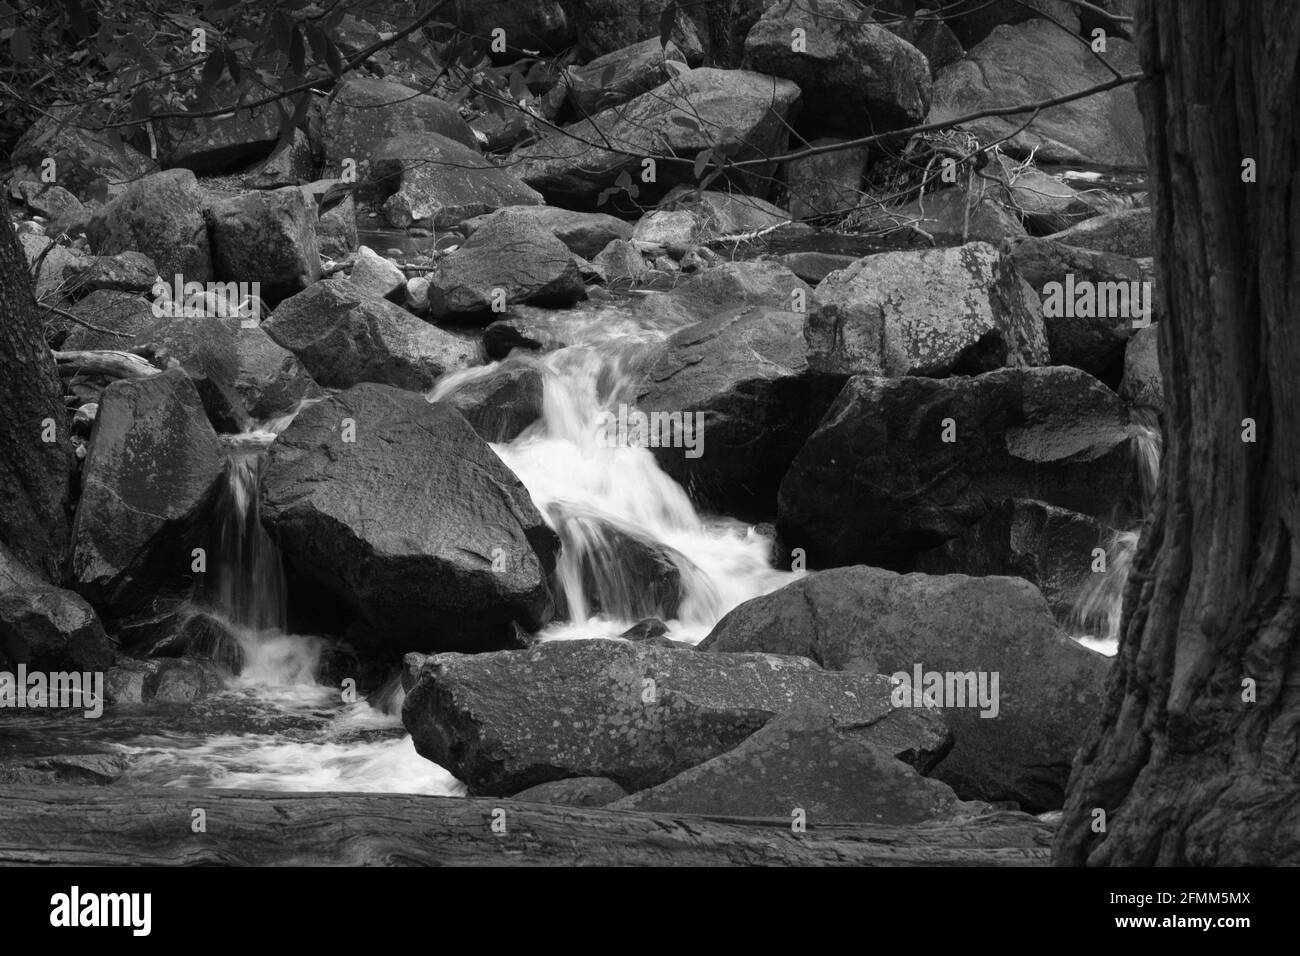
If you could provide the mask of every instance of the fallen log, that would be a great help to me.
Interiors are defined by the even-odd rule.
[[[61,376],[65,378],[80,374],[102,374],[121,379],[139,379],[159,374],[160,370],[141,357],[132,353],[115,350],[75,350],[71,351],[52,351]]]
[[[710,817],[564,807],[490,799],[354,793],[292,794],[244,791],[24,787],[0,790],[0,864],[125,865],[783,865],[1047,865],[1053,827],[1029,815],[1004,811],[966,820],[913,826],[808,824],[806,833],[792,834],[790,821]],[[192,832],[200,809],[206,832]]]

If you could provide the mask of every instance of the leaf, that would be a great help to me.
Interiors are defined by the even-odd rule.
[[[699,184],[699,189],[702,191],[706,189],[722,174],[723,170],[722,166],[716,166]]]
[[[287,15],[277,11],[271,21],[271,31],[270,36],[277,50],[281,52],[287,52],[291,45],[293,33],[293,23]]]
[[[670,122],[675,125],[689,130],[695,132],[699,132],[700,128],[698,123],[693,117],[678,113],[670,117]]]
[[[151,111],[150,101],[147,91],[143,88],[139,88],[132,97],[130,115],[132,120],[143,120],[149,118]]]
[[[606,88],[610,86],[617,75],[618,71],[618,63],[611,63],[602,70],[599,80],[600,86]]]
[[[92,32],[91,23],[81,0],[66,0],[66,10],[70,27],[77,37],[84,39],[90,36]]]
[[[620,173],[615,182],[615,188],[625,189],[633,183],[629,172],[625,169]]]
[[[233,82],[238,85],[240,82],[241,72],[237,57],[232,49],[226,48],[225,53],[227,70]]]
[[[699,179],[712,158],[713,153],[713,149],[704,149],[699,152],[695,158],[693,170],[695,179]]]
[[[599,207],[605,205],[608,201],[613,190],[609,188],[606,188],[599,193],[596,204]]]
[[[661,15],[659,25],[659,36],[662,48],[666,48],[676,24],[678,9],[678,4],[674,0],[666,6]]]
[[[218,81],[225,66],[225,51],[221,49],[214,49],[207,57],[201,72],[200,85],[204,91],[211,91]]]
[[[31,59],[32,51],[27,32],[24,28],[20,27],[15,29],[10,39],[11,54],[15,63],[24,63]]]

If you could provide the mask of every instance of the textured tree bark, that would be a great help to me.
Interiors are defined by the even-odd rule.
[[[1002,812],[963,822],[911,827],[867,825],[810,826],[805,834],[794,835],[789,820],[732,819],[573,808],[497,800],[386,794],[299,794],[94,788],[20,788],[0,792],[0,865],[755,865],[1046,865],[1052,828],[1028,814]],[[204,810],[206,832],[192,832],[195,808]],[[503,810],[504,834],[493,833],[493,810]]]
[[[62,402],[62,389],[42,333],[25,257],[7,218],[0,225],[0,540],[18,557],[57,583],[61,578],[61,566],[69,538],[69,486],[71,459],[67,418]],[[46,420],[53,420],[55,442],[43,441]]]
[[[1166,449],[1157,504],[1145,529],[1125,595],[1121,644],[1101,716],[1076,760],[1054,853],[1059,864],[1300,864],[1300,500],[1300,109],[1300,9],[1283,0],[1148,0],[1138,7],[1138,42],[1145,70],[1154,75],[1140,87],[1149,151],[1158,281],[1169,306],[1158,333],[1166,396]],[[1258,182],[1243,182],[1243,160],[1256,162]],[[1243,419],[1255,421],[1257,442],[1243,442]],[[1257,699],[1250,703],[1245,683],[1255,682]]]

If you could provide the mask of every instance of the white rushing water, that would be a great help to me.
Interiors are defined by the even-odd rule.
[[[659,320],[639,321],[629,309],[607,303],[549,315],[549,330],[568,345],[546,355],[514,357],[447,376],[429,397],[432,402],[523,362],[540,370],[544,383],[542,417],[512,441],[491,446],[521,480],[563,543],[554,582],[564,615],[539,635],[546,640],[616,636],[645,616],[663,617],[670,637],[696,644],[733,606],[785,584],[796,575],[770,567],[770,541],[742,522],[699,515],[684,490],[660,469],[649,449],[606,446],[600,441],[600,414],[634,398],[639,377],[674,327]],[[232,661],[238,672],[216,701],[271,731],[134,737],[115,748],[132,759],[126,782],[154,785],[290,791],[377,791],[463,796],[465,788],[449,772],[418,755],[400,723],[401,689],[393,679],[366,701],[344,702],[339,690],[316,682],[324,643],[315,637],[285,633],[286,588],[279,553],[261,525],[257,493],[267,445],[292,421],[295,411],[230,440],[228,481],[214,527],[214,571],[197,602],[226,623],[237,647],[210,649],[215,659]],[[674,566],[680,581],[670,600],[647,577],[646,555]]]
[[[1093,649],[1112,656],[1117,653],[1122,619],[1124,591],[1140,539],[1140,530],[1133,529],[1112,534],[1106,546],[1106,571],[1091,575],[1076,602],[1071,623],[1079,641]],[[1162,457],[1162,435],[1155,412],[1147,408],[1136,408],[1133,413],[1131,438],[1134,458],[1139,472],[1145,512],[1149,513],[1156,493]]]

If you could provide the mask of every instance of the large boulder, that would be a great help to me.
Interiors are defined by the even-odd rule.
[[[868,209],[863,211],[860,227],[876,236],[890,248],[925,248],[959,245],[977,241],[998,244],[1007,239],[1015,240],[1028,235],[1020,220],[991,189],[972,191],[954,187],[938,190],[903,205],[886,209]]]
[[[559,239],[571,253],[586,259],[593,259],[613,241],[630,239],[633,231],[633,224],[607,214],[578,212],[549,206],[519,205],[505,207],[488,214],[468,219],[459,224],[468,237],[484,226],[506,221],[525,226],[535,226]]]
[[[773,234],[779,228],[781,237],[809,232],[809,227],[794,222],[792,213],[756,196],[713,190],[697,190],[679,185],[669,192],[660,204],[662,210],[677,212],[689,212],[695,221],[693,236],[698,242],[708,239],[754,233]]]
[[[481,224],[465,242],[439,262],[437,271],[429,275],[430,314],[436,318],[451,316],[488,320],[511,304],[568,305],[585,296],[585,286],[577,262],[561,240],[537,224],[514,218],[501,218]]]
[[[1098,715],[1109,660],[1059,633],[1041,594],[1028,582],[1012,577],[901,575],[876,568],[854,566],[806,576],[777,591],[738,606],[718,623],[700,649],[713,652],[762,652],[804,655],[830,669],[890,675],[896,680],[895,704],[903,713],[927,706],[922,696],[932,685],[928,675],[917,686],[915,674],[940,674],[944,693],[930,699],[954,733],[954,748],[932,772],[966,799],[1015,800],[1034,812],[1060,807],[1073,756],[1090,722]]]
[[[465,220],[506,206],[542,204],[542,196],[521,182],[512,170],[497,166],[481,156],[478,150],[443,136],[427,132],[417,134],[407,133],[391,137],[378,146],[373,153],[369,185],[383,200],[382,210],[389,225],[404,229],[414,224],[441,229],[453,227]]]
[[[574,25],[563,5],[555,0],[475,0],[474,3],[457,4],[447,13],[460,29],[472,36],[488,36],[495,27],[504,30],[508,57],[516,59],[528,51],[558,52],[575,39]]]
[[[91,606],[79,594],[59,588],[44,586],[0,590],[0,662],[8,671],[21,662],[33,670],[53,671],[72,670],[105,670],[114,662],[116,650]]]
[[[295,354],[318,384],[326,387],[346,388],[362,382],[377,382],[415,390],[427,390],[446,372],[472,364],[477,356],[475,343],[428,324],[398,306],[378,296],[364,292],[348,280],[332,279],[316,283],[280,304],[261,328],[278,344]]]
[[[64,279],[73,284],[72,295],[79,297],[102,290],[142,293],[150,292],[159,276],[157,266],[149,257],[135,251],[128,251],[112,256],[101,256],[64,266]]]
[[[1038,587],[1058,620],[1067,623],[1092,574],[1093,550],[1106,544],[1110,531],[1096,519],[1037,501],[1022,499],[1007,499],[993,505],[985,516],[954,538],[917,558],[916,570],[931,574],[1008,575],[1023,578]]]
[[[925,771],[947,750],[947,732],[935,715],[922,709],[903,710],[891,706],[888,677],[834,674],[801,659],[761,654],[725,656],[616,640],[550,641],[530,650],[465,656],[444,654],[407,662],[418,671],[403,705],[403,721],[421,754],[449,770],[475,794],[505,796],[550,780],[587,776],[604,776],[632,791],[654,786],[695,765],[729,751],[781,712],[818,702],[867,741]]]
[[[105,199],[118,194],[136,181],[158,170],[156,162],[120,140],[113,142],[109,133],[79,128],[76,117],[60,115],[63,111],[56,107],[50,115],[41,116],[17,142],[10,157],[15,170],[11,180],[11,192],[15,199],[21,194],[13,187],[24,182],[42,182],[46,159],[54,161],[53,170],[58,183],[82,200],[94,197]]]
[[[661,18],[669,0],[564,0],[563,6],[569,10],[575,38],[582,53],[588,57],[602,57],[624,49],[640,41],[653,40],[656,45],[660,43]],[[691,65],[697,65],[703,57],[700,37],[688,13],[696,12],[679,9],[668,37],[669,41],[680,48]]]
[[[280,137],[280,114],[274,103],[248,109],[236,110],[224,115],[187,118],[173,116],[161,121],[159,134],[167,167],[188,169],[199,175],[214,176],[238,171],[258,160],[269,155]],[[236,102],[239,94],[229,84],[211,91],[215,102]]]
[[[581,117],[590,115],[626,102],[663,84],[687,68],[687,57],[672,41],[664,46],[656,36],[597,58],[583,66],[570,71],[568,75],[568,96]]]
[[[948,785],[920,775],[912,767],[857,734],[840,728],[829,714],[815,707],[779,714],[734,749],[687,770],[665,782],[609,804],[613,810],[788,819],[801,810],[805,822],[815,825],[846,822],[902,826],[955,817],[979,807],[964,805]]]
[[[209,507],[217,490],[226,459],[195,387],[184,370],[174,369],[145,379],[116,381],[103,391],[82,473],[82,491],[74,522],[70,575],[76,589],[109,616],[118,616],[143,606],[162,589],[182,590],[188,587],[193,548],[200,545]]]
[[[94,259],[76,250],[54,242],[45,236],[28,233],[20,233],[18,238],[30,271],[34,269],[33,293],[38,300],[53,303],[75,294],[75,278],[69,278],[69,272],[74,277],[92,264]]]
[[[963,58],[965,52],[962,43],[944,20],[938,15],[924,15],[923,10],[917,10],[918,17],[885,21],[883,26],[918,50],[926,57],[932,77],[937,76],[942,68]]]
[[[138,251],[148,256],[156,265],[161,275],[169,282],[178,274],[184,282],[206,282],[213,276],[208,227],[203,214],[207,202],[192,171],[175,169],[146,176],[131,183],[111,202],[92,217],[87,230],[88,237],[98,253],[108,255],[129,251]]]
[[[1142,516],[1127,406],[1112,391],[1082,371],[1066,367],[1003,369],[970,378],[852,378],[793,461],[780,488],[778,527],[786,546],[804,548],[810,566],[858,563],[907,567],[917,554],[957,536],[988,513],[992,502],[1007,498],[1031,498],[1082,513],[1121,527]]]
[[[218,431],[233,433],[244,431],[248,425],[248,416],[236,386],[239,367],[237,344],[238,319],[212,316],[178,316],[162,318],[132,339],[128,347],[162,369],[178,367],[184,370],[195,386],[210,420]]]
[[[1043,319],[1053,363],[1081,368],[1114,386],[1119,380],[1126,343],[1134,333],[1135,320],[1131,307],[1111,309],[1109,290],[1149,291],[1150,303],[1158,316],[1160,304],[1154,293],[1152,269],[1139,260],[1111,253],[1087,250],[1050,238],[1027,238],[1013,244],[1011,256],[1019,272],[1040,297],[1043,307]],[[1090,286],[1092,299],[1086,308],[1080,295]],[[1149,316],[1137,322],[1149,321]]]
[[[316,226],[317,240],[320,253],[334,259],[346,258],[358,246],[358,236],[356,224],[356,204],[350,193],[324,207],[322,201],[331,189],[343,188],[342,183],[334,178],[311,182],[300,187],[308,204],[316,213]]]
[[[522,485],[455,409],[384,385],[362,384],[303,409],[271,447],[263,481],[263,522],[286,558],[292,589],[343,605],[360,626],[354,636],[391,649],[487,649],[508,646],[515,638],[515,624],[534,631],[548,622],[553,608],[546,580],[555,563],[555,539]],[[497,552],[510,559],[497,565]]]
[[[672,186],[694,181],[692,163],[657,160],[653,182],[643,179],[643,159],[669,155],[693,159],[701,151],[734,139],[742,145],[728,157],[733,161],[759,159],[784,152],[790,132],[785,122],[800,91],[794,83],[750,72],[702,68],[691,70],[617,108],[604,110],[563,130],[547,133],[540,142],[515,152],[520,177],[556,205],[594,210],[602,193],[626,174],[637,188],[636,207],[643,208],[661,198]],[[761,197],[767,192],[774,169],[765,164],[735,178],[744,191]]]
[[[434,133],[476,150],[476,138],[455,107],[430,94],[380,79],[353,76],[340,80],[324,112],[323,129],[326,175],[337,176],[343,172],[346,161],[351,160],[355,167],[356,181],[363,182],[370,176],[372,151],[390,137],[400,134]]]
[[[804,93],[799,124],[817,135],[840,135],[851,138],[916,124],[930,107],[931,76],[928,61],[915,47],[867,17],[860,16],[862,9],[848,0],[823,0],[816,10],[797,4],[776,2],[766,9],[745,40],[745,67],[794,81]],[[796,48],[794,30],[801,30],[802,47]]]
[[[1088,45],[1050,21],[1034,20],[1022,24],[998,26],[962,59],[940,71],[933,88],[933,102],[926,123],[944,122],[979,111],[1055,98],[1113,79],[1113,75],[1092,53]],[[1134,89],[1128,85],[1061,105],[1034,116],[1023,130],[1024,115],[992,116],[970,121],[964,126],[984,144],[1006,139],[1002,147],[1016,155],[1033,155],[1041,163],[1090,163],[1110,166],[1146,167],[1144,132]],[[1110,37],[1104,58],[1119,71],[1131,73],[1139,71],[1135,48],[1126,40]]]
[[[294,354],[277,343],[259,326],[239,327],[236,331],[237,374],[234,385],[249,415],[258,422],[292,411],[303,400],[321,397],[324,393]]]
[[[801,301],[806,313],[815,310],[814,289],[780,263],[772,260],[752,260],[722,263],[677,284],[673,289],[656,300],[665,315],[689,322],[704,321],[726,311],[747,306],[756,306],[766,309],[793,311]]]
[[[508,360],[495,367],[491,373],[464,383],[443,399],[458,410],[485,441],[504,442],[512,440],[541,417],[543,410],[544,380],[541,372],[534,366]]]
[[[288,186],[279,189],[256,191],[215,202],[211,208],[211,232],[214,273],[219,280],[260,284],[260,296],[270,308],[316,281],[322,276],[316,234],[316,214],[299,187]]]
[[[647,415],[701,416],[696,448],[659,446],[652,450],[661,467],[694,497],[727,514],[771,515],[780,480],[805,439],[816,427],[837,389],[809,376],[803,314],[759,305],[727,310],[670,336],[666,349],[646,375],[635,404]]]
[[[72,314],[97,327],[73,323],[61,345],[66,350],[97,350],[108,349],[119,350],[128,347],[134,337],[157,323],[160,316],[155,314],[151,302],[135,294],[110,290],[96,290],[66,309]]]
[[[809,364],[817,373],[943,376],[955,373],[972,374],[1004,366],[1042,365],[1048,362],[1047,341],[1036,295],[1024,285],[1011,260],[985,242],[921,251],[903,251],[867,256],[845,269],[829,274],[816,288],[817,309],[808,315]]]

